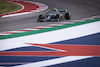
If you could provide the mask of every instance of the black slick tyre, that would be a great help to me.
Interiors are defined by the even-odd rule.
[[[65,15],[65,19],[68,20],[72,19],[71,18],[71,13],[66,13]]]
[[[39,15],[38,21],[41,22],[43,22],[44,16],[45,15]]]
[[[59,21],[63,20],[62,19],[61,13],[59,16]]]
[[[39,15],[39,19],[44,19],[44,15]]]

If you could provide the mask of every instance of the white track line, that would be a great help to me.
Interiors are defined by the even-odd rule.
[[[24,2],[29,2],[35,4],[39,6],[39,8],[35,10],[30,10],[30,12],[26,12],[13,14],[7,15],[2,16],[1,18],[9,17],[22,15],[28,14],[36,12],[38,12],[48,9],[48,6],[42,3],[36,2],[26,1]],[[22,9],[21,10],[25,8],[24,7],[24,6],[19,3],[16,3],[22,6]],[[8,2],[9,2],[9,1],[8,0]],[[14,3],[15,3],[15,2],[14,1]],[[20,11],[20,10],[19,10],[19,11]]]
[[[42,61],[31,63],[22,65],[14,66],[15,67],[33,67],[31,66],[36,67],[43,67],[52,65],[59,64],[63,63],[68,62],[79,60],[89,58],[93,57],[91,56],[68,56],[66,57],[67,56],[64,57],[53,59]]]

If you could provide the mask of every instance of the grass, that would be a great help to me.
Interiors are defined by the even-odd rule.
[[[17,4],[4,1],[0,1],[0,14],[4,14],[13,12],[21,9],[22,7],[21,6]]]

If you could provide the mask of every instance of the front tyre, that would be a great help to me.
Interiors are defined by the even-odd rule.
[[[39,15],[39,19],[44,19],[44,15]]]
[[[38,17],[37,21],[42,22],[43,22],[44,18],[44,15],[39,15],[39,19]]]

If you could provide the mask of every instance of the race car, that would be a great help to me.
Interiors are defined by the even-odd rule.
[[[50,12],[47,16],[41,15],[39,15],[38,19],[36,20],[40,22],[47,21],[62,21],[63,19],[70,20],[71,16],[71,13],[68,13],[67,10],[59,10],[55,8],[54,9],[54,10]],[[64,11],[64,15],[63,13]]]

